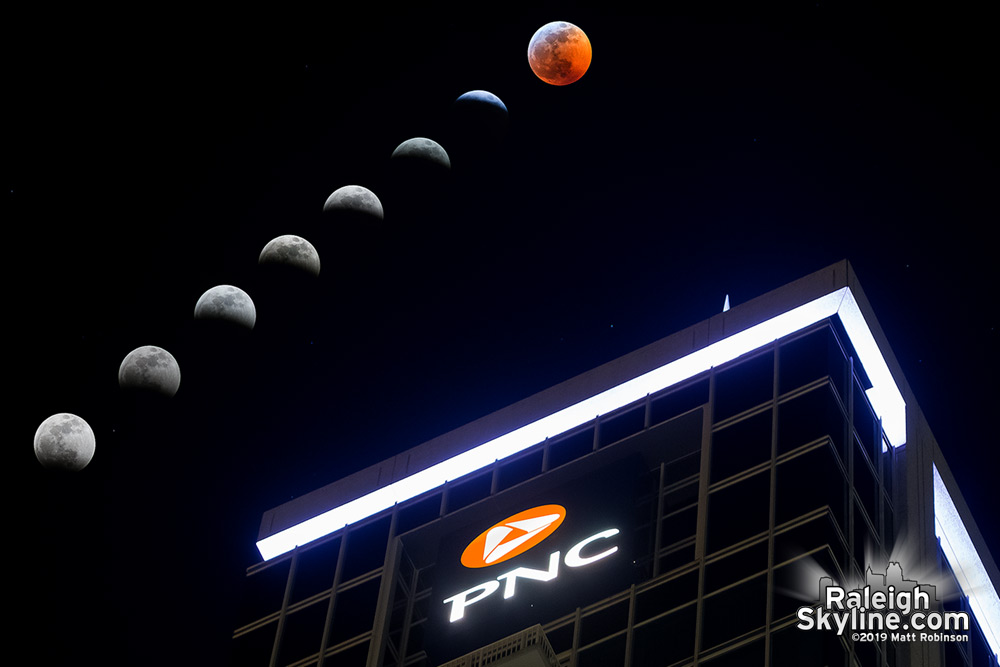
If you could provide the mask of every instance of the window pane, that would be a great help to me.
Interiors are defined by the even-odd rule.
[[[824,436],[828,436],[837,446],[840,452],[846,429],[846,419],[829,385],[824,385],[810,392],[780,404],[778,408],[778,451],[779,455],[790,451]]]
[[[742,584],[705,598],[704,603],[704,613],[702,625],[702,649],[705,650],[763,626],[765,622],[766,592],[766,576],[762,575]]]
[[[754,465],[770,460],[771,448],[772,410],[767,410],[763,412],[713,432],[711,453],[711,482],[717,482],[744,471]]]
[[[708,540],[709,553],[714,552],[766,530],[768,526],[770,480],[770,472],[766,470],[730,486],[717,490],[709,495]]]
[[[718,373],[716,377],[714,409],[713,421],[718,422],[772,399],[773,395],[773,352],[768,352],[736,364]]]

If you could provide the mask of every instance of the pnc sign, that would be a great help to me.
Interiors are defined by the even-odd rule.
[[[610,540],[619,534],[619,528],[610,528],[590,535],[570,546],[563,557],[561,550],[552,551],[548,556],[546,569],[537,569],[520,566],[443,600],[445,605],[450,605],[449,622],[453,623],[463,618],[468,607],[493,595],[503,586],[503,600],[515,597],[518,579],[545,582],[554,581],[559,576],[561,564],[571,568],[581,568],[618,553],[619,547]],[[566,509],[560,505],[551,504],[538,506],[515,514],[494,525],[481,533],[463,550],[461,564],[470,569],[490,567],[524,554],[553,534],[566,519]]]

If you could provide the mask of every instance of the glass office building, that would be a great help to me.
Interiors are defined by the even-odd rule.
[[[998,572],[848,263],[841,262],[265,513],[258,543],[264,561],[248,567],[243,617],[234,633],[234,665],[434,667],[448,663],[603,666],[734,665],[997,665],[1000,613]],[[817,605],[821,581],[859,587],[895,562],[903,577],[934,587],[933,612],[965,612],[969,627],[949,634],[958,641],[930,641],[878,632],[856,637],[849,631],[801,629],[798,609]],[[487,657],[482,648],[528,632],[539,649],[519,658],[514,648]]]

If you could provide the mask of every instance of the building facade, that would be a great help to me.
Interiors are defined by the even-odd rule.
[[[258,544],[264,561],[247,569],[247,602],[234,638],[234,665],[254,666],[436,667],[537,626],[547,648],[522,664],[556,664],[576,667],[670,665],[945,665],[996,666],[1000,642],[1000,576],[847,261],[836,264],[264,514]],[[807,620],[820,618],[828,586],[850,591],[908,582],[931,594],[923,615],[969,622],[923,638],[852,617],[845,629],[808,627]],[[474,664],[516,660],[506,653]],[[917,623],[911,608],[901,619]]]

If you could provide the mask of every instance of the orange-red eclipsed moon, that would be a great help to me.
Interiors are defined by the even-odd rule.
[[[587,35],[575,25],[565,22],[551,22],[540,28],[531,39],[528,49],[528,58],[531,69],[538,77],[549,84],[561,86],[570,84],[581,78],[588,69],[592,59],[592,47]]]

